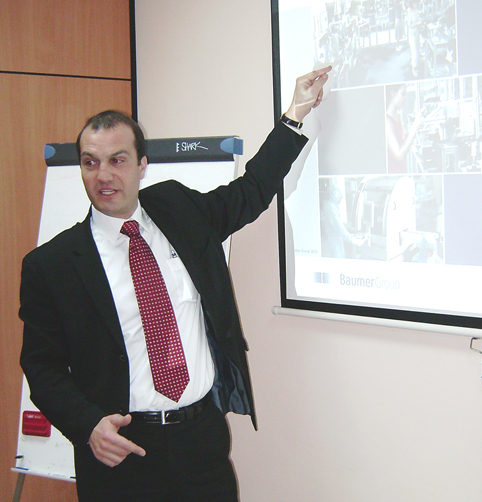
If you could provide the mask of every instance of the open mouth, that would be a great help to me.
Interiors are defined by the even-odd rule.
[[[108,196],[113,194],[117,191],[113,189],[102,189],[101,191],[100,189],[100,194],[106,196]]]

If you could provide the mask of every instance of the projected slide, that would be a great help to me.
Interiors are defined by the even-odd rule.
[[[273,33],[279,44],[279,66],[280,86],[276,90],[282,111],[289,107],[295,77],[331,63],[333,67],[322,104],[306,118],[304,132],[310,139],[285,182],[279,213],[284,224],[280,230],[283,306],[308,308],[334,312],[482,328],[482,305],[475,288],[482,280],[482,53],[482,1],[468,0],[278,0],[279,32]]]

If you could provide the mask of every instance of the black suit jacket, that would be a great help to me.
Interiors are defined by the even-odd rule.
[[[32,401],[61,432],[75,444],[86,444],[93,429],[103,416],[115,413],[126,414],[129,410],[129,363],[121,328],[107,278],[91,232],[89,214],[86,219],[30,253],[23,260],[19,316],[24,322],[24,338],[21,356],[21,363],[30,386]],[[139,198],[142,206],[177,251],[201,297],[207,332],[216,370],[215,382],[212,391],[213,399],[223,412],[250,414],[256,428],[253,398],[246,356],[247,345],[242,333],[222,243],[231,234],[257,218],[268,206],[293,162],[306,142],[306,138],[297,134],[282,124],[278,123],[256,155],[247,165],[245,175],[204,195],[173,181],[163,182],[140,191]]]

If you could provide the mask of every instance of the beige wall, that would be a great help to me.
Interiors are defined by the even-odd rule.
[[[277,230],[276,212],[274,204],[259,220],[233,237],[231,269],[244,328],[250,347],[250,359],[260,430],[255,434],[248,418],[229,415],[233,437],[233,457],[238,474],[243,502],[282,502],[305,501],[342,502],[480,502],[482,494],[482,387],[480,355],[469,349],[469,337],[271,315],[271,306],[279,304]],[[271,61],[270,0],[162,0],[137,0],[139,116],[150,137],[239,134],[245,141],[244,162],[254,153],[273,124]]]

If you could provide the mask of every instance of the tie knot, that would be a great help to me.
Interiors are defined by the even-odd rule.
[[[135,220],[125,221],[122,227],[120,232],[123,234],[128,236],[129,238],[140,235],[139,227],[139,223]]]

